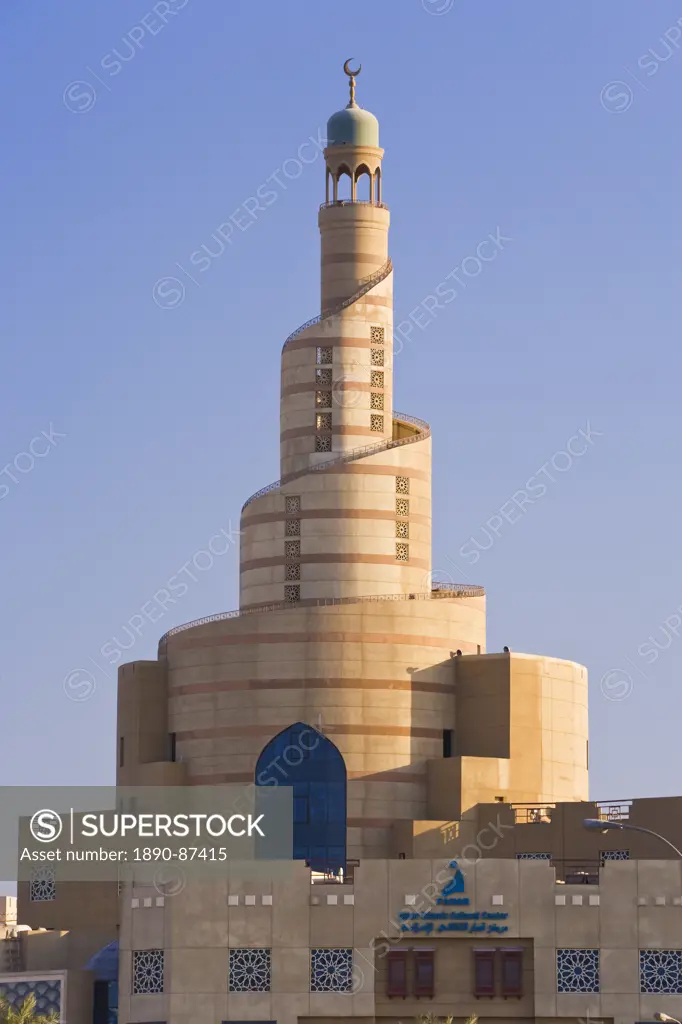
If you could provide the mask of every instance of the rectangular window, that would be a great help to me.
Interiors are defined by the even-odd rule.
[[[331,391],[315,391],[315,406],[318,408],[332,408],[332,396]]]
[[[383,415],[375,414],[370,415],[370,431],[383,432],[384,428],[384,419]]]
[[[521,997],[523,993],[523,950],[510,948],[500,950],[501,964],[501,994],[505,997],[512,996]]]
[[[177,741],[176,732],[169,733],[169,759],[172,763],[176,761],[177,745]]]
[[[419,949],[415,951],[415,973],[414,994],[416,998],[423,997],[432,998],[434,995],[434,983],[435,979],[434,960],[434,950],[429,950]]]
[[[387,994],[389,998],[396,997],[407,998],[407,950],[392,950],[388,952],[387,985]]]
[[[384,367],[384,350],[377,348],[371,348],[371,359],[370,361],[372,366]]]
[[[453,729],[443,729],[443,758],[451,758],[453,755],[452,751],[453,747]]]
[[[121,736],[119,740],[119,767],[123,768],[124,764],[124,737]]]
[[[332,430],[332,413],[316,413],[316,430],[323,431]]]
[[[473,951],[474,963],[474,997],[491,997],[495,995],[495,952],[491,949]]]
[[[316,360],[317,364],[327,364],[332,363],[332,347],[317,347],[316,352]]]

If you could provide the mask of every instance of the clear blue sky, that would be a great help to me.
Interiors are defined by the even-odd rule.
[[[297,1],[171,0],[166,4],[129,0],[45,4],[8,0],[0,10],[3,164],[3,271],[0,466],[0,506],[2,605],[0,777],[4,784],[111,783],[115,756],[115,673],[100,652],[153,595],[222,529],[236,528],[243,499],[278,476],[279,351],[285,335],[319,310],[317,207],[325,192],[321,158],[296,171],[297,150],[347,98],[342,62],[350,55],[363,62],[357,98],[380,118],[399,321],[498,229],[512,240],[477,274],[474,260],[458,296],[413,335],[396,361],[396,407],[430,421],[434,434],[434,566],[445,574],[487,587],[490,648],[549,654],[585,663],[591,676],[591,794],[599,798],[680,793],[682,631],[655,660],[638,652],[682,604],[680,509],[680,243],[679,2],[614,0],[578,5],[490,0],[347,0],[343,5]],[[237,552],[234,546],[196,579],[156,625],[148,622],[125,660],[155,657],[157,636],[175,624],[237,605]],[[229,219],[275,173],[275,198],[192,283],[179,269]],[[482,527],[555,456],[545,493],[497,527],[500,536],[473,561],[471,537],[488,546]],[[155,283],[168,275],[183,278],[185,301],[165,309],[152,298]],[[599,435],[581,457],[557,455],[587,422]],[[64,677],[80,667],[92,672],[97,688],[86,701],[88,681]],[[633,681],[607,676],[610,669],[626,669]],[[64,436],[32,441],[51,429]]]

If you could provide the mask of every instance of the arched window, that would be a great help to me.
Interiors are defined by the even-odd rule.
[[[370,170],[366,165],[363,164],[357,167],[355,174],[356,190],[356,200],[366,202],[372,202],[372,176]]]
[[[345,165],[341,165],[337,170],[336,181],[336,186],[335,201],[352,201],[354,190],[352,176],[349,168]]]
[[[255,775],[256,785],[271,785],[291,786],[293,790],[293,858],[307,861],[312,870],[334,872],[345,869],[346,855],[346,770],[343,758],[336,746],[316,729],[299,722],[283,730],[266,745],[258,759]]]

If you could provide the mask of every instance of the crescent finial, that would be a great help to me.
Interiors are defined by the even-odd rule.
[[[343,68],[345,73],[349,76],[350,82],[350,99],[348,107],[354,107],[357,105],[355,101],[355,77],[362,71],[362,64],[359,64],[357,70],[352,70],[349,66],[353,58],[350,58],[345,61]]]

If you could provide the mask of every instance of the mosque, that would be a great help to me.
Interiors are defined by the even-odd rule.
[[[432,584],[431,430],[423,418],[394,411],[393,266],[389,253],[390,166],[386,185],[377,118],[356,102],[356,71],[346,62],[350,101],[328,120],[323,200],[318,213],[321,244],[321,312],[285,338],[281,358],[280,479],[252,495],[241,510],[240,609],[175,627],[160,639],[157,660],[126,663],[119,672],[117,782],[120,787],[289,786],[293,802],[293,861],[287,875],[259,870],[251,880],[231,866],[212,884],[189,883],[173,893],[145,883],[60,883],[59,869],[42,868],[0,907],[0,994],[16,1005],[30,991],[44,1013],[55,1009],[68,1024],[214,1024],[249,1021],[264,1024],[399,1024],[425,1013],[463,1021],[475,1013],[486,1024],[589,1020],[628,1024],[682,1015],[682,854],[682,799],[592,801],[588,793],[588,679],[584,666],[549,656],[486,650],[486,594],[481,586]]]

